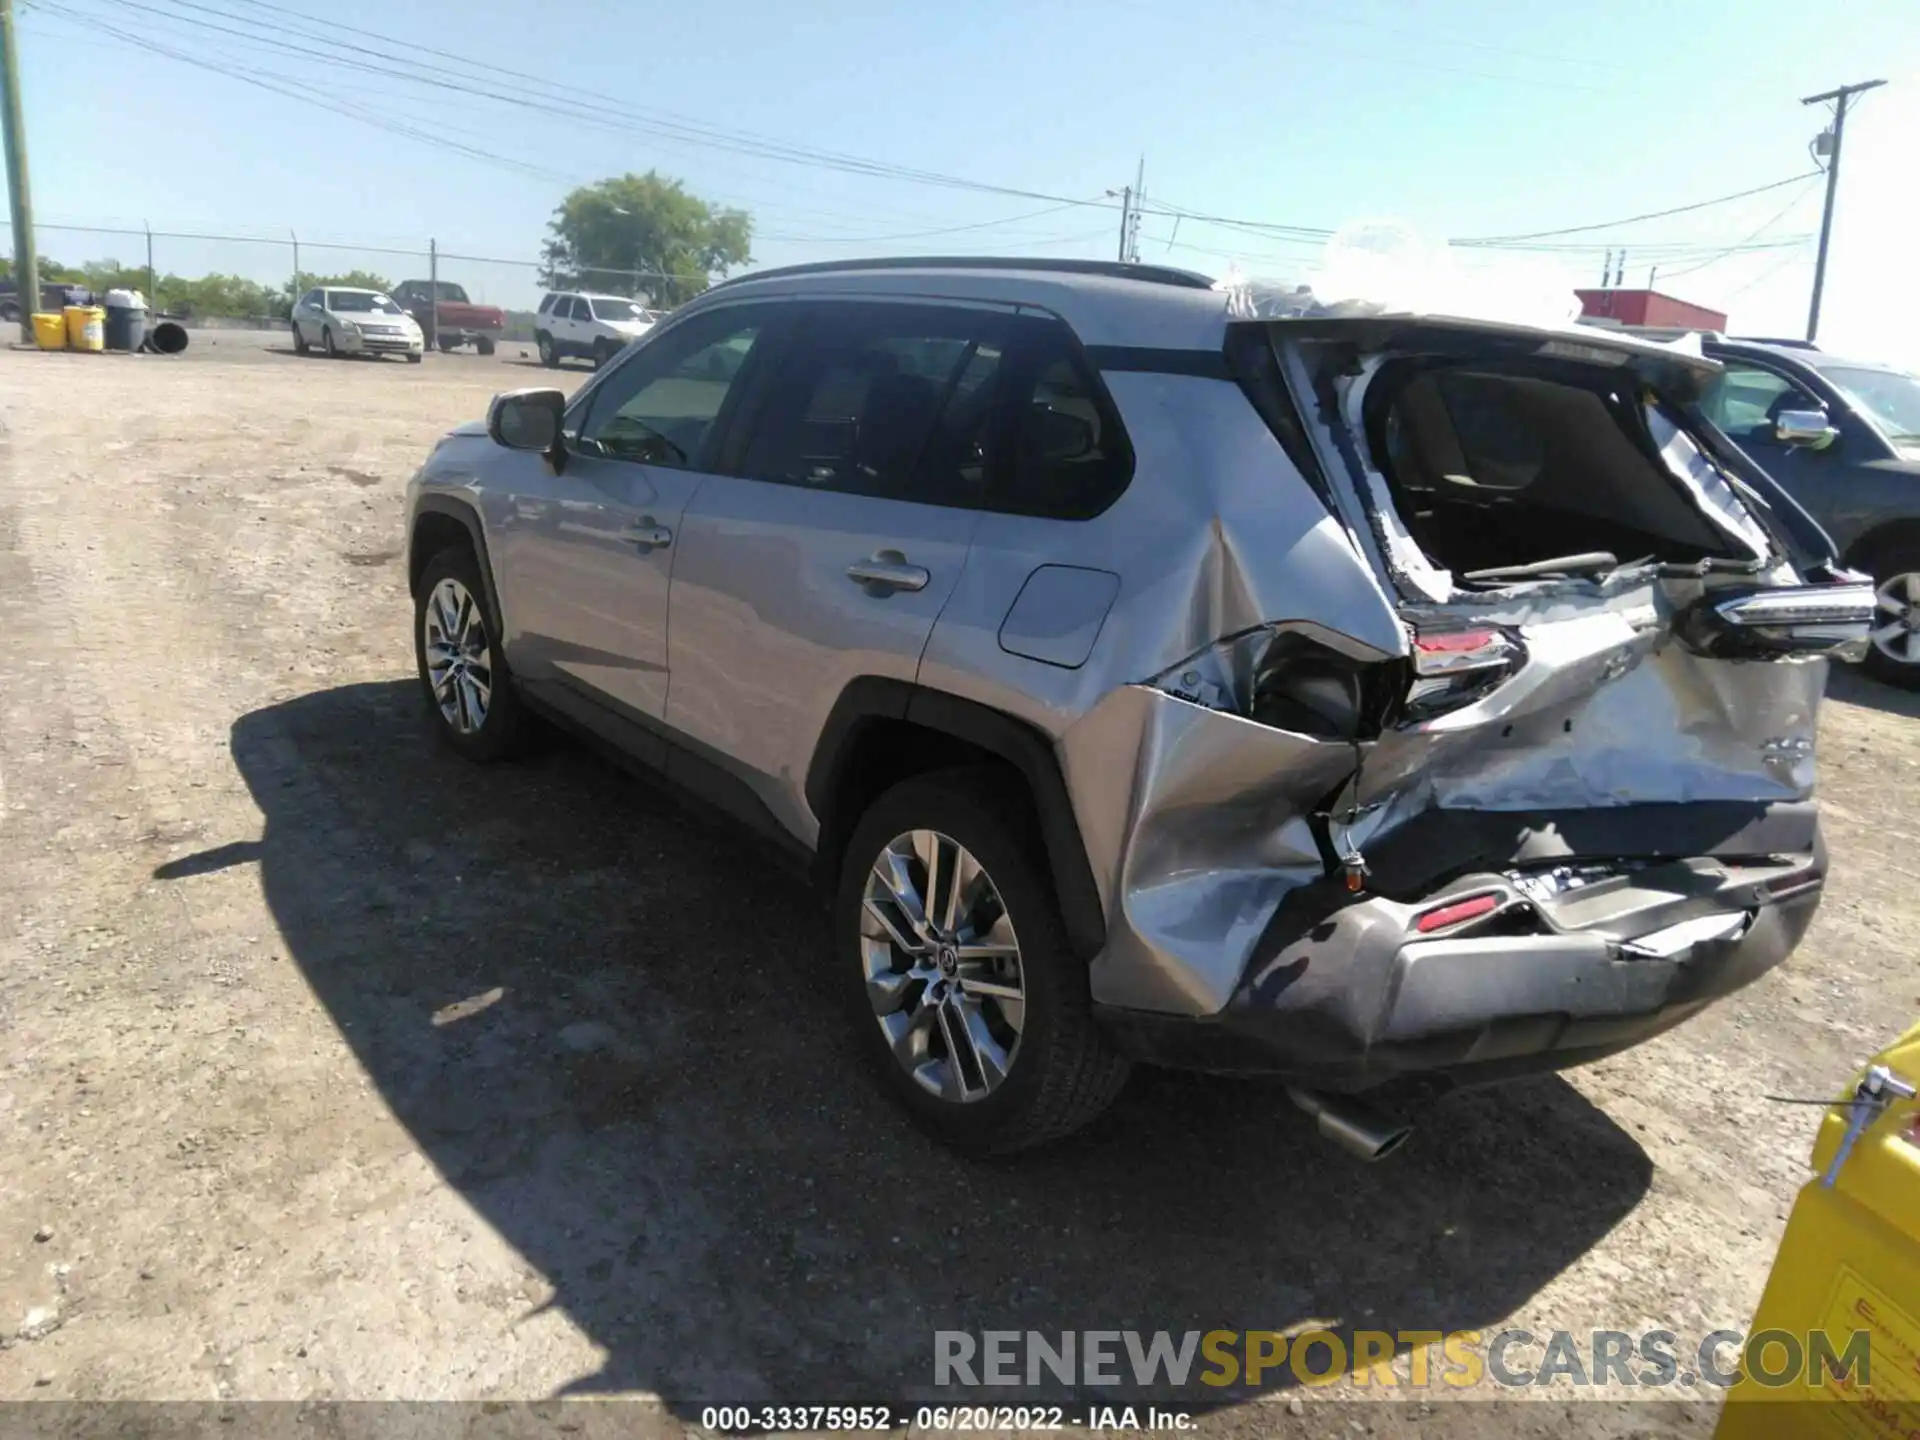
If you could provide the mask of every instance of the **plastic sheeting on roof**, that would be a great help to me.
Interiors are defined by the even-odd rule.
[[[1225,293],[1229,315],[1239,319],[1268,319],[1430,315],[1469,318],[1554,329],[1572,327],[1581,308],[1563,274],[1525,259],[1458,249],[1428,240],[1404,222],[1377,219],[1343,226],[1328,240],[1317,265],[1296,281],[1245,276],[1234,266],[1215,287]]]

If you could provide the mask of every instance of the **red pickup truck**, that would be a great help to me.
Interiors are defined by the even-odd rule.
[[[498,307],[472,303],[462,287],[449,281],[430,282],[426,280],[407,280],[391,291],[394,299],[410,313],[426,334],[436,338],[441,351],[450,351],[463,344],[472,343],[481,355],[491,355],[506,326],[505,312]]]

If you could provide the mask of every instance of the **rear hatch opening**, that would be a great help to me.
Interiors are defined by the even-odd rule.
[[[1751,518],[1708,488],[1713,480],[1730,489],[1658,399],[1620,371],[1541,360],[1478,362],[1436,357],[1407,357],[1375,361],[1355,388],[1369,481],[1382,486],[1422,563],[1412,569],[1423,598],[1436,601],[1518,585],[1602,577],[1620,569],[1646,566],[1723,569],[1753,575],[1766,566],[1772,546]]]

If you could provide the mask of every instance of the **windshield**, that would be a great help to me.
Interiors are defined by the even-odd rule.
[[[646,322],[652,320],[650,314],[637,302],[627,299],[593,298],[590,303],[595,318],[601,320]]]
[[[1863,368],[1823,367],[1822,373],[1880,428],[1890,439],[1905,443],[1920,443],[1920,378],[1897,371]]]
[[[329,293],[327,308],[335,312],[346,313],[371,312],[396,315],[402,313],[400,307],[386,295],[367,292],[339,291]]]
[[[438,282],[435,292],[436,297],[440,300],[463,303],[468,302],[469,297],[462,287],[454,282]]]

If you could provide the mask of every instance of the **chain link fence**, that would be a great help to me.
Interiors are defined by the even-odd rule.
[[[543,292],[538,258],[486,257],[459,243],[444,247],[436,236],[415,242],[372,243],[303,237],[291,228],[282,233],[221,234],[125,227],[37,223],[43,284],[64,281],[100,291],[121,286],[143,291],[154,309],[198,327],[271,329],[284,326],[294,299],[321,280],[388,290],[410,279],[458,284],[472,302],[501,307],[508,315],[507,340],[532,341],[532,317]],[[596,290],[646,299],[659,270],[586,266],[584,283]],[[0,219],[6,254],[11,255],[11,227]]]

